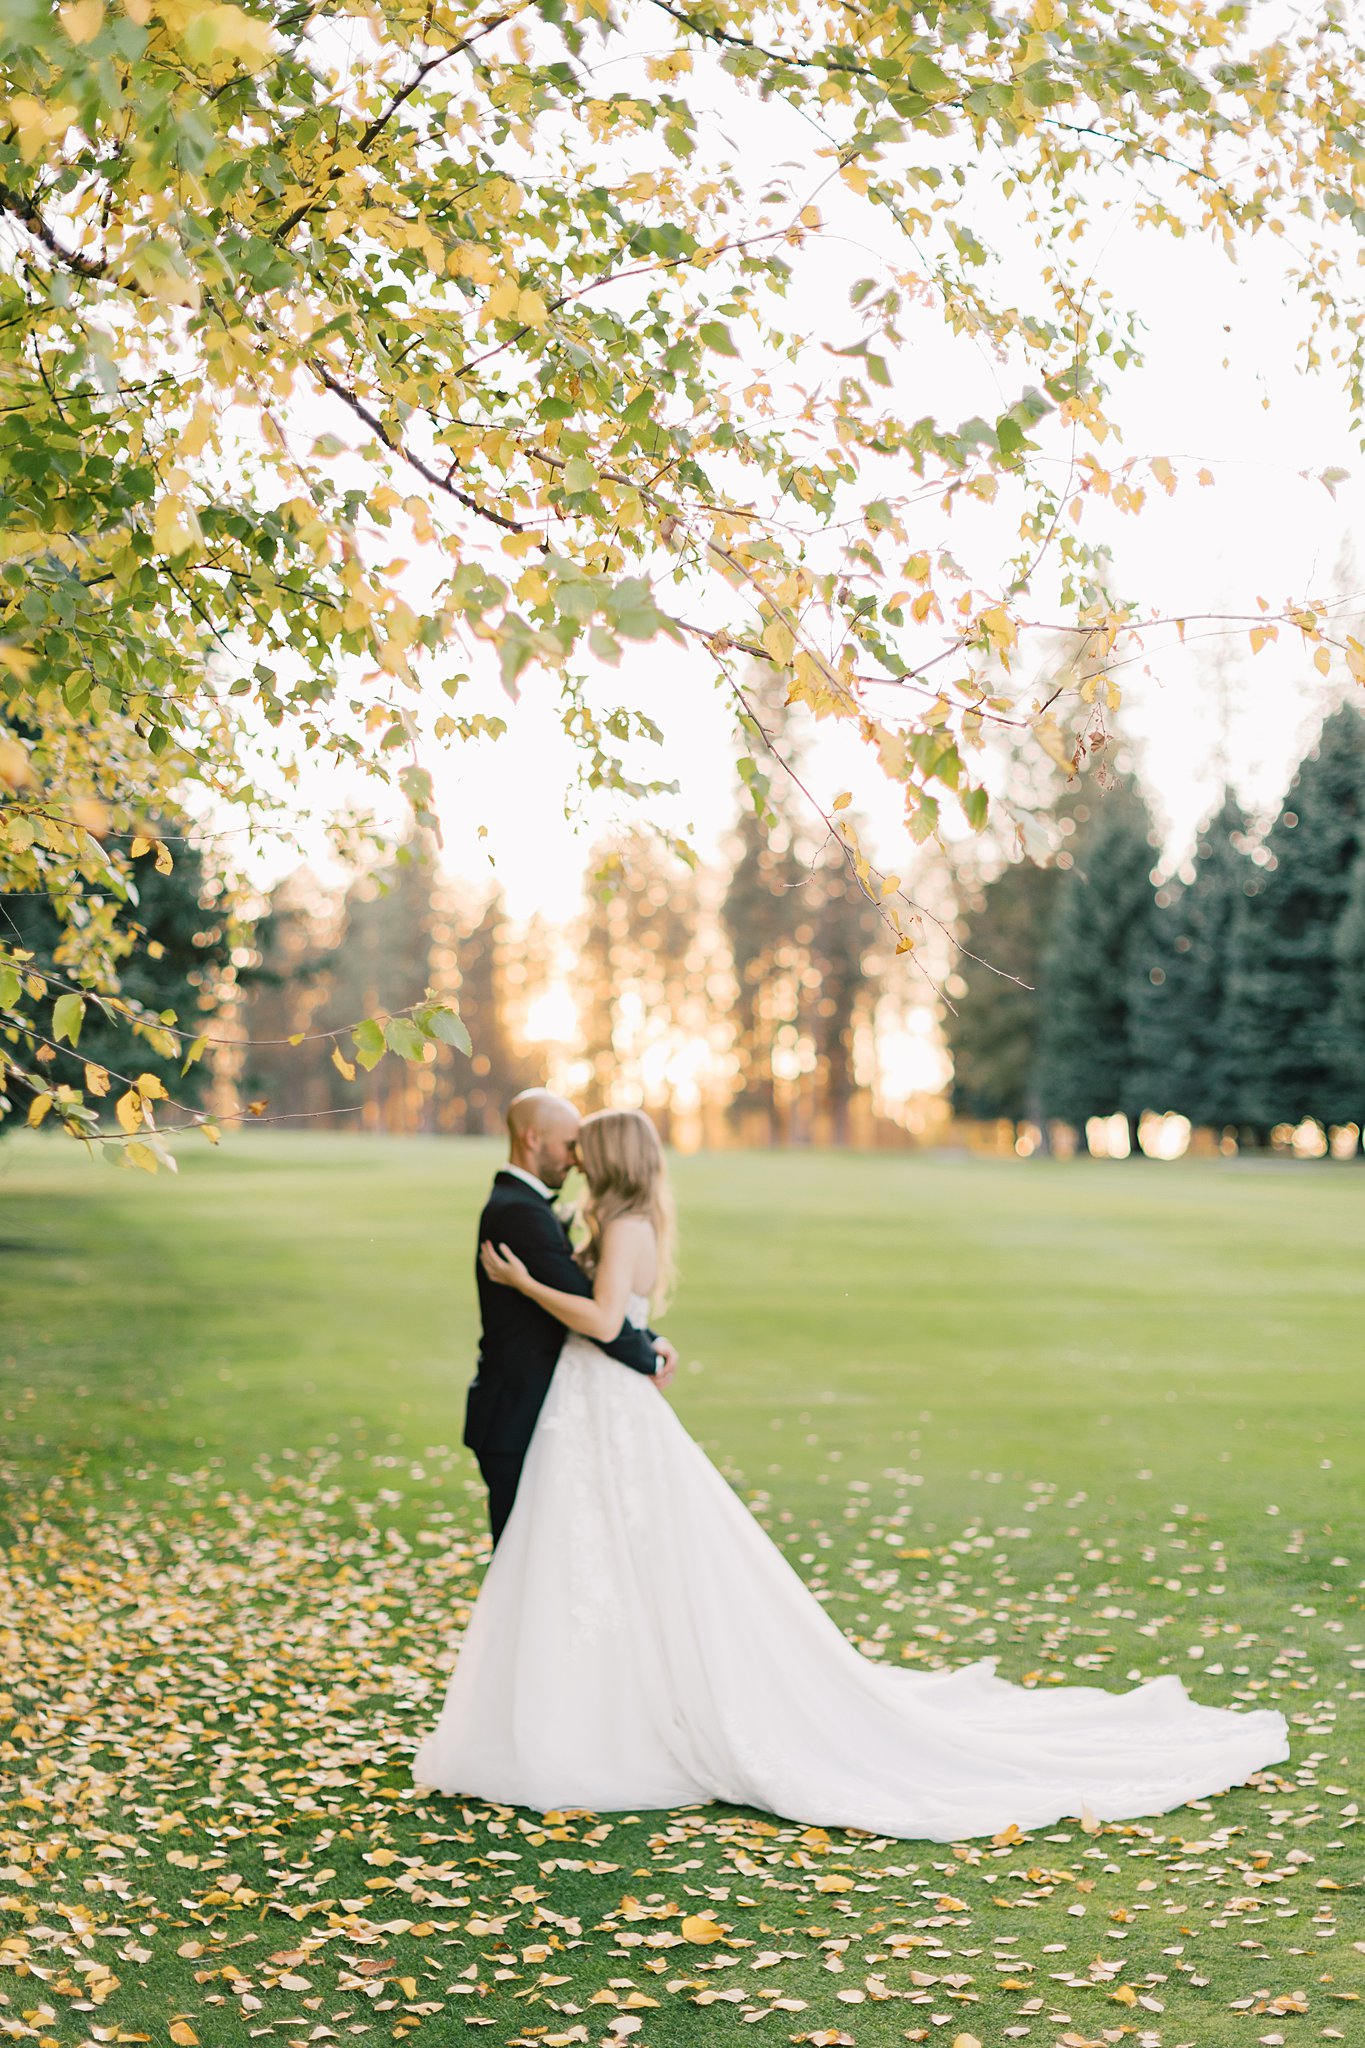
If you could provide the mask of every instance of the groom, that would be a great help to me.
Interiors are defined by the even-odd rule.
[[[525,1457],[566,1333],[564,1326],[525,1294],[491,1281],[475,1258],[482,1329],[477,1371],[468,1389],[464,1444],[474,1451],[488,1489],[490,1525],[495,1546],[511,1511]],[[523,1261],[534,1278],[558,1290],[590,1296],[593,1284],[573,1257],[568,1233],[551,1203],[576,1161],[575,1147],[580,1118],[570,1103],[541,1088],[519,1093],[508,1108],[509,1164],[498,1172],[479,1222],[478,1243],[506,1244]],[[613,1359],[666,1384],[677,1364],[673,1346],[649,1332],[624,1323],[616,1338],[600,1347]]]

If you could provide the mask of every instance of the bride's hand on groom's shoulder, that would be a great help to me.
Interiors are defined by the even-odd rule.
[[[495,1248],[491,1241],[486,1240],[480,1246],[480,1260],[485,1272],[497,1284],[519,1287],[530,1276],[524,1262],[504,1244]]]
[[[661,1388],[667,1385],[675,1375],[677,1364],[677,1354],[675,1348],[665,1339],[659,1338],[656,1342],[656,1354],[659,1360],[654,1377],[656,1385]]]

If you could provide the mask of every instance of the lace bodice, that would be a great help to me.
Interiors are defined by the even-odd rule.
[[[648,1327],[649,1309],[649,1296],[641,1294],[631,1294],[628,1298],[626,1310],[626,1320],[635,1327]]]

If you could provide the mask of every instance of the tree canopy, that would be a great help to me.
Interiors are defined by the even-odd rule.
[[[1130,510],[1183,479],[1165,456],[1112,458],[1110,384],[1137,353],[1132,311],[1089,283],[1088,229],[1115,203],[1172,235],[1206,234],[1233,254],[1253,235],[1278,237],[1309,361],[1331,356],[1357,415],[1365,404],[1365,336],[1353,285],[1365,207],[1362,62],[1347,22],[1321,14],[1264,41],[1243,7],[1034,0],[1025,8],[736,0],[379,0],[354,10],[282,0],[11,0],[0,37],[0,541],[0,885],[43,888],[87,934],[83,970],[63,993],[117,993],[117,964],[92,938],[122,892],[160,778],[256,817],[270,785],[259,760],[275,748],[287,783],[304,754],[352,763],[402,792],[422,827],[431,823],[429,747],[497,729],[464,687],[490,661],[506,688],[554,691],[589,780],[643,793],[621,750],[658,724],[613,698],[607,676],[628,643],[667,639],[688,650],[735,699],[746,761],[768,741],[737,664],[759,657],[781,673],[789,701],[852,726],[903,792],[909,834],[927,840],[952,802],[978,827],[988,811],[976,750],[994,725],[1069,762],[1118,692],[1108,663],[1142,612],[1112,596],[1083,518],[1096,499]],[[996,361],[999,407],[962,420],[901,367],[901,349],[929,318]],[[1070,663],[1047,692],[1011,684],[1010,663],[1041,605],[1069,635]],[[852,222],[879,258],[838,306],[817,297],[821,237]],[[1010,537],[989,573],[963,567],[945,543],[949,512],[994,503]],[[365,1022],[354,1051],[417,1057],[433,1031],[459,1031],[447,1007]],[[838,802],[828,823],[904,947],[915,939],[898,877],[876,872]],[[55,986],[53,961],[12,959],[0,995],[16,1066],[25,1072],[24,985]],[[1284,623],[1324,643],[1325,619],[1306,601],[1254,620],[1254,646]],[[783,140],[736,152],[718,107]],[[56,1107],[81,1128],[76,1090]]]

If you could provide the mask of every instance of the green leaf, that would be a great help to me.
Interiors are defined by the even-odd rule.
[[[912,59],[909,68],[909,80],[914,89],[928,98],[934,98],[954,93],[957,89],[953,82],[937,63],[926,55],[920,54]]]
[[[698,331],[700,339],[707,348],[720,355],[737,358],[739,352],[726,324],[716,321],[702,323]]]
[[[16,971],[9,967],[0,967],[0,1010],[11,1010],[16,1007],[22,995],[23,985],[20,977]]]
[[[429,1012],[424,1012],[422,1018],[423,1029],[432,1037],[468,1055],[472,1054],[472,1041],[468,1031],[458,1014],[453,1008],[442,1008]]]
[[[979,786],[972,786],[963,791],[960,798],[962,809],[967,822],[974,831],[981,831],[986,823],[989,807],[989,795],[987,790]]]
[[[57,997],[53,1007],[53,1038],[58,1041],[65,1038],[74,1049],[78,1041],[85,1012],[84,999],[78,994],[69,992]]]
[[[502,686],[514,700],[518,697],[517,680],[533,656],[533,648],[528,638],[510,636],[502,641],[499,651],[499,673]]]
[[[411,1017],[402,1016],[388,1018],[383,1027],[383,1038],[388,1048],[403,1058],[410,1061],[421,1059],[427,1042],[425,1036]]]
[[[352,1034],[357,1062],[367,1071],[373,1069],[384,1056],[386,1049],[384,1032],[375,1020],[367,1019],[356,1026]]]

